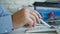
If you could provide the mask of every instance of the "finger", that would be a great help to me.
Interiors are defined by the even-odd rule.
[[[37,22],[35,16],[31,15],[30,16],[30,17],[33,21],[33,26],[32,24],[33,28],[35,26]]]
[[[40,23],[39,17],[38,16],[35,12],[31,12],[32,15],[36,17],[35,18],[37,22],[35,23]]]
[[[40,17],[39,19],[39,14],[37,14],[35,10],[29,9],[28,8],[29,12],[31,12],[32,15],[35,16],[37,22],[35,23],[40,23],[40,19],[39,21]],[[28,14],[27,13],[27,15],[28,15]]]
[[[36,11],[35,11],[39,18],[42,18],[42,16]]]
[[[31,8],[31,12],[33,12],[37,14],[39,18],[42,18],[40,14],[35,10],[32,10]]]
[[[26,25],[26,27],[32,27],[33,23],[33,20],[30,18],[29,17]]]

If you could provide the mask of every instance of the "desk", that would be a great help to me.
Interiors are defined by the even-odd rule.
[[[24,32],[26,31],[26,34],[28,33],[28,34],[31,34],[32,33],[32,34],[35,33],[36,34],[38,33],[38,34],[57,34],[56,29],[51,29],[48,27],[44,25],[41,24],[42,25],[37,26],[33,28],[29,28],[29,30],[27,30],[28,28],[24,28],[24,27],[15,30],[12,33],[9,34],[17,34],[17,33],[19,34],[22,33],[23,34],[23,33],[25,34]],[[36,31],[32,33],[32,30],[35,29]],[[31,31],[31,32],[28,32]],[[38,30],[38,29],[40,29]],[[27,31],[26,30],[27,30]]]

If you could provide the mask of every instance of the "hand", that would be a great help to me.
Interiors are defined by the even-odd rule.
[[[41,15],[34,10],[26,8],[22,8],[22,9],[13,14],[13,26],[15,29],[20,27],[24,25],[26,25],[28,27],[32,27],[36,25],[36,23],[40,23],[40,20],[39,20],[41,17]]]

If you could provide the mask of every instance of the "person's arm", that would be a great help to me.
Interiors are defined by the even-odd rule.
[[[14,29],[20,28],[22,26],[26,25],[26,27],[33,27],[37,24],[35,23],[40,23],[40,20],[39,20],[41,17],[39,13],[36,13],[36,11],[28,8],[22,8],[22,9],[13,14],[13,25]]]
[[[40,20],[39,20],[40,19],[40,14],[36,13],[35,10],[32,10],[32,9],[23,8],[12,15],[12,18],[11,18],[11,14],[8,11],[6,11],[6,9],[4,9],[4,7],[0,6],[0,17],[3,17],[3,18],[0,18],[1,21],[0,21],[1,24],[0,24],[0,27],[1,29],[0,29],[0,33],[5,33],[5,32],[9,32],[12,31],[12,27],[15,29],[20,28],[21,26],[27,25],[27,27],[32,27],[35,26],[36,23],[40,23]],[[7,20],[7,19],[9,19]],[[12,23],[14,23],[12,24]],[[7,17],[8,16],[8,17]],[[4,20],[4,21],[3,20]],[[13,26],[12,26],[13,25]]]

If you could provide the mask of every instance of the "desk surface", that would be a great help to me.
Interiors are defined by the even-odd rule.
[[[10,34],[17,34],[17,33],[20,34],[20,33],[24,33],[24,32],[29,33],[29,32],[35,32],[36,33],[36,32],[39,32],[39,34],[48,34],[49,33],[49,34],[58,34],[56,32],[53,32],[53,31],[57,31],[55,29],[52,29],[46,26],[41,24],[40,25],[33,28],[25,28],[25,27],[20,28],[13,31],[13,32],[10,33]],[[50,32],[46,32],[46,31],[50,31]],[[35,29],[35,31],[33,31]],[[44,33],[42,33],[43,31]],[[45,31],[45,32],[44,31]]]

